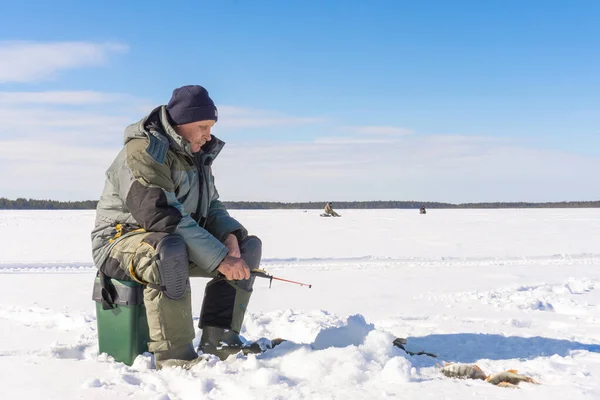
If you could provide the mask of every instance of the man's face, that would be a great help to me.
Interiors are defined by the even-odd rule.
[[[178,134],[191,143],[191,149],[193,153],[199,152],[202,146],[207,142],[211,140],[211,129],[215,124],[215,120],[203,120],[175,126],[175,130]]]

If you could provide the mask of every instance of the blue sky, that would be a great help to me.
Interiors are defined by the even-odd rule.
[[[600,1],[570,1],[266,1],[92,2],[24,0],[3,5],[0,28],[0,134],[0,167],[14,173],[1,175],[0,196],[47,198],[66,200],[99,198],[104,172],[121,145],[123,127],[143,117],[153,106],[167,103],[173,88],[189,83],[206,86],[221,111],[215,134],[229,143],[215,166],[219,189],[224,200],[320,201],[325,200],[421,200],[454,202],[600,200],[596,174],[600,166]]]

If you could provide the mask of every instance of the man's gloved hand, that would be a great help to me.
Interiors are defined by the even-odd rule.
[[[224,275],[227,280],[242,280],[250,278],[250,270],[244,260],[240,258],[227,255],[220,264],[217,269],[220,273]]]

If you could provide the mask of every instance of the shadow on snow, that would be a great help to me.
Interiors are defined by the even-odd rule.
[[[571,351],[582,350],[596,353],[600,353],[600,344],[587,344],[574,341],[555,339],[537,336],[533,337],[505,336],[494,334],[459,333],[455,334],[436,334],[420,337],[408,337],[407,350],[418,351],[422,350],[437,354],[439,360],[469,363],[482,359],[498,360],[513,359],[532,359],[538,357],[548,357],[554,355],[563,357],[568,356]]]

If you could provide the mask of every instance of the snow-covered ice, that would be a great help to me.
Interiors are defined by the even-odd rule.
[[[232,357],[223,362],[214,358],[188,371],[177,369],[154,371],[150,354],[140,355],[131,367],[113,361],[107,354],[98,354],[95,311],[90,292],[94,275],[89,239],[95,211],[0,211],[0,388],[4,399],[370,399],[381,398],[458,399],[478,397],[490,399],[600,399],[600,209],[438,210],[430,209],[425,216],[414,210],[339,210],[343,218],[319,218],[320,210],[230,211],[264,242],[262,267],[277,276],[313,284],[312,289],[275,281],[269,290],[268,281],[258,279],[242,333],[247,340],[285,336],[289,341],[260,356]],[[452,379],[441,375],[436,364],[447,362],[475,363],[489,374],[513,368],[542,384],[520,383],[520,390],[503,389],[482,381]],[[395,337],[408,337],[407,350],[433,352],[439,357],[411,356],[390,345]],[[196,319],[200,310],[204,279],[192,279],[193,305]]]

